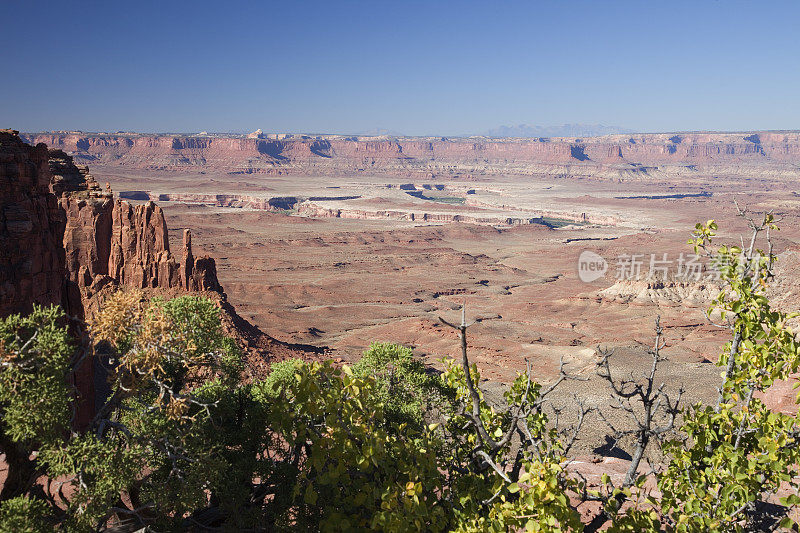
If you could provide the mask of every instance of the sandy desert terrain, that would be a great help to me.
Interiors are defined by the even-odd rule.
[[[456,334],[438,323],[438,316],[457,320],[461,304],[478,323],[470,329],[470,347],[490,390],[511,380],[530,360],[537,376],[545,381],[554,377],[562,356],[573,373],[593,377],[598,345],[616,349],[616,369],[626,372],[649,363],[644,347],[651,342],[653,321],[661,315],[671,362],[663,367],[664,379],[672,386],[685,385],[690,401],[715,396],[719,370],[713,364],[727,336],[708,322],[703,312],[713,287],[698,283],[661,286],[646,279],[651,256],[668,259],[670,272],[676,270],[679,256],[692,253],[686,241],[695,222],[716,217],[730,238],[745,228],[735,216],[734,198],[754,209],[776,209],[783,217],[783,230],[776,242],[776,252],[796,249],[800,240],[800,201],[788,182],[765,183],[736,176],[715,181],[685,179],[642,181],[588,180],[566,177],[494,176],[466,179],[414,179],[381,175],[370,176],[236,175],[209,169],[153,170],[93,164],[98,181],[107,180],[118,194],[136,200],[157,199],[166,212],[174,246],[179,246],[183,228],[191,227],[204,251],[216,257],[220,281],[241,314],[278,339],[327,347],[331,356],[353,361],[373,341],[394,341],[407,345],[434,367],[457,350]],[[578,257],[588,249],[609,261],[605,275],[589,284],[578,279]],[[592,404],[604,404],[609,395],[595,377],[587,382],[570,382],[561,394],[577,393]],[[617,282],[619,258],[641,254],[641,280]]]

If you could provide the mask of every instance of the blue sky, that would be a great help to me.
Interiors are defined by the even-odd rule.
[[[57,2],[0,1],[0,59],[0,126],[30,131],[56,129],[166,131],[272,131],[357,132],[380,127],[409,134],[457,134],[481,132],[503,124],[603,123],[640,131],[800,129],[800,1],[580,1],[562,0],[511,2],[393,2],[217,1]]]

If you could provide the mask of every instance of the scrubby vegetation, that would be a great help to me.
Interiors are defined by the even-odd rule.
[[[292,360],[274,364],[267,379],[243,384],[241,358],[234,343],[222,333],[218,308],[205,298],[148,299],[138,292],[115,292],[88,325],[91,343],[85,348],[71,338],[63,313],[55,308],[37,308],[27,317],[13,316],[0,321],[0,448],[9,467],[0,498],[0,531],[93,531],[113,527],[120,531],[294,530],[475,531],[743,531],[794,526],[787,513],[799,503],[797,474],[800,434],[797,417],[768,411],[759,397],[775,380],[790,377],[800,363],[800,345],[786,323],[796,316],[772,310],[765,295],[774,262],[769,236],[775,225],[770,215],[752,225],[750,246],[714,246],[716,224],[698,225],[690,243],[722,264],[723,289],[708,315],[730,329],[732,338],[718,361],[723,373],[717,404],[681,406],[679,393],[656,384],[663,346],[659,325],[652,351],[652,370],[640,378],[616,379],[609,365],[613,352],[603,350],[597,373],[607,381],[618,407],[630,415],[630,427],[611,429],[611,438],[630,435],[632,461],[623,482],[615,485],[607,475],[593,485],[569,465],[568,457],[591,410],[578,403],[578,418],[566,428],[547,410],[545,399],[562,381],[573,378],[563,370],[555,382],[544,388],[527,371],[507,389],[503,406],[488,404],[481,390],[478,368],[469,361],[466,317],[458,324],[442,321],[460,332],[461,358],[444,361],[444,372],[434,373],[413,357],[409,349],[391,344],[373,344],[354,366]],[[109,386],[87,427],[76,427],[72,378],[90,356],[102,364]],[[642,474],[641,458],[655,446],[667,457],[661,467]],[[781,488],[788,495],[779,503],[775,496]],[[756,248],[763,236],[768,249]]]

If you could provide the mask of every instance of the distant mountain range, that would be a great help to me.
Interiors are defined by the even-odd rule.
[[[615,126],[609,126],[598,124],[566,124],[558,126],[545,126],[525,124],[517,125],[505,125],[489,130],[484,134],[490,137],[592,137],[613,134],[635,133],[631,130]]]
[[[356,135],[371,136],[381,136],[400,137],[404,137],[405,135],[399,131],[385,128],[374,128],[367,130],[359,131],[355,133]]]
[[[636,133],[632,130],[616,126],[608,126],[600,124],[585,124],[577,123],[575,124],[551,125],[547,126],[526,124],[512,125],[505,125],[477,134],[496,138],[511,137],[531,138],[542,137],[593,137],[614,134]],[[373,129],[356,132],[355,135],[372,136],[405,137],[404,133],[395,130],[384,128],[371,128]],[[449,135],[455,137],[470,136],[475,134]]]

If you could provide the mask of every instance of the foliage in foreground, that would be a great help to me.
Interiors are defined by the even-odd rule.
[[[611,427],[610,437],[631,436],[633,460],[623,482],[615,485],[608,476],[593,486],[569,468],[569,455],[591,410],[579,403],[577,421],[568,427],[558,424],[544,401],[559,383],[571,378],[563,369],[556,382],[544,388],[527,373],[519,376],[506,392],[503,408],[488,404],[481,389],[478,369],[468,358],[465,320],[455,325],[463,345],[460,360],[446,361],[444,373],[434,375],[404,347],[375,343],[353,367],[295,360],[276,363],[267,379],[246,384],[241,381],[241,358],[234,343],[222,333],[217,306],[203,298],[147,299],[137,292],[114,293],[89,325],[94,357],[105,364],[109,390],[88,429],[74,431],[70,377],[88,354],[72,343],[58,308],[37,308],[27,317],[12,316],[0,322],[0,447],[10,467],[0,498],[0,531],[95,531],[111,526],[171,531],[219,529],[230,530],[545,531],[748,531],[792,525],[785,513],[797,505],[798,417],[768,411],[759,397],[776,380],[797,372],[800,348],[787,322],[796,316],[772,310],[764,294],[772,275],[773,254],[756,248],[756,238],[775,229],[770,216],[751,224],[753,236],[750,247],[712,247],[716,224],[698,225],[690,243],[722,264],[723,289],[708,314],[731,330],[732,339],[718,361],[724,373],[717,403],[680,408],[680,398],[654,384],[664,345],[658,324],[651,372],[640,378],[614,379],[609,361],[613,352],[603,351],[597,373],[607,381],[616,404],[634,420],[629,429]],[[655,446],[667,455],[662,469],[640,476],[641,457]],[[582,523],[577,506],[592,501],[600,509]],[[779,487],[795,494],[774,505]]]

